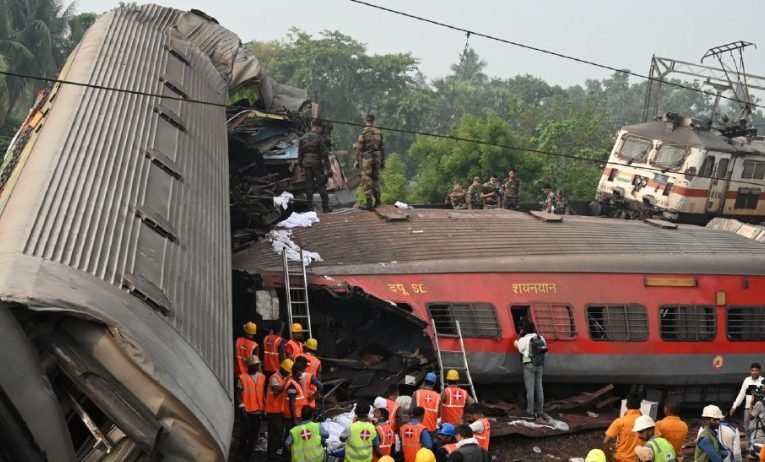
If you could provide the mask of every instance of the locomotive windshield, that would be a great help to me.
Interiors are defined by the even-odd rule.
[[[664,169],[676,169],[682,164],[687,154],[687,148],[669,145],[662,145],[658,150],[656,155],[651,164],[654,166]]]
[[[648,154],[652,146],[651,141],[637,138],[630,137],[625,138],[621,148],[617,155],[620,158],[632,162],[639,162],[643,163],[647,161]]]

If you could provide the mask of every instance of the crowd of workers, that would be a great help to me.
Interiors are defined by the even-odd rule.
[[[496,175],[491,175],[487,181],[482,183],[480,177],[475,176],[466,191],[462,182],[458,180],[454,185],[452,191],[447,194],[445,201],[454,210],[466,210],[483,209],[488,210],[500,208],[514,210],[519,208],[520,188],[520,181],[517,171],[513,168],[508,173],[506,177],[501,183]],[[553,193],[551,184],[545,184],[542,189],[543,197],[540,203],[544,212],[559,214],[570,214],[571,210],[566,200],[562,188]]]
[[[317,405],[323,386],[320,380],[321,361],[317,355],[318,343],[313,337],[302,342],[304,332],[301,323],[292,324],[290,339],[284,339],[273,329],[264,337],[262,350],[256,341],[257,325],[248,321],[243,327],[243,334],[235,343],[236,394],[241,429],[239,450],[243,461],[251,459],[264,419],[267,427],[267,461],[321,462],[330,457],[349,462],[393,461],[416,462],[488,462],[491,425],[479,406],[459,384],[459,371],[449,369],[442,392],[436,391],[437,377],[432,371],[426,374],[421,386],[410,396],[399,396],[399,385],[392,385],[385,396],[376,397],[372,406],[364,400],[354,403],[354,420],[339,436],[342,447],[327,447],[328,433],[315,421]]]
[[[747,460],[765,462],[764,434],[758,434],[762,429],[765,407],[765,383],[761,375],[760,363],[752,363],[750,369],[750,375],[745,379],[737,396],[727,415],[715,404],[704,406],[701,415],[703,423],[695,438],[694,462],[740,462]],[[663,407],[665,418],[655,422],[650,416],[640,414],[642,399],[638,394],[629,394],[626,399],[626,412],[611,423],[606,432],[601,448],[591,450],[584,462],[618,462],[683,461],[683,448],[686,443],[689,431],[688,426],[678,415],[679,403],[671,399],[666,400]],[[743,403],[745,408],[744,419],[746,442],[746,450],[742,451],[741,439],[738,428],[728,420]]]

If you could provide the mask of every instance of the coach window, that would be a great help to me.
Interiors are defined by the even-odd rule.
[[[734,209],[756,209],[758,204],[759,198],[761,192],[760,188],[738,188],[734,205]]]
[[[645,341],[648,337],[648,322],[646,309],[643,305],[635,304],[593,304],[586,307],[587,322],[591,338],[596,341]]]
[[[761,179],[765,178],[765,162],[762,161],[746,160],[743,163],[743,169],[741,175],[742,179]]]
[[[538,333],[547,339],[564,340],[570,340],[576,338],[576,332],[573,311],[570,305],[563,303],[532,303],[521,305],[511,305],[511,311],[517,328],[521,319],[516,319],[515,314],[524,311],[530,312]]]
[[[765,306],[732,306],[727,309],[727,336],[730,341],[765,341]]]
[[[716,335],[716,318],[714,308],[710,306],[694,305],[663,305],[659,307],[660,329],[661,336],[664,341],[713,341]]]
[[[707,177],[705,178],[711,177],[714,170],[714,166],[716,158],[713,156],[707,156],[704,161],[699,172],[699,177]]]
[[[457,336],[457,321],[459,321],[462,337],[485,338],[499,338],[501,332],[494,305],[487,303],[468,303],[444,302],[428,304],[427,309],[430,316],[434,321],[439,334],[443,336]]]

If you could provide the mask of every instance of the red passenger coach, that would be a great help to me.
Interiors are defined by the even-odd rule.
[[[322,259],[309,266],[312,285],[340,292],[356,289],[410,311],[427,322],[435,321],[441,336],[440,348],[457,350],[455,320],[460,322],[473,379],[483,384],[520,381],[520,358],[513,346],[521,319],[530,315],[551,349],[545,365],[545,381],[562,383],[589,382],[668,385],[738,383],[752,361],[765,360],[765,244],[731,233],[702,227],[567,216],[559,222],[549,222],[528,214],[501,210],[487,211],[412,210],[404,214],[385,208],[377,213],[361,211],[321,216],[321,222],[309,229],[295,230],[291,239],[306,250],[318,252]],[[281,280],[280,257],[274,253],[269,243],[261,243],[234,256],[234,268],[259,273],[277,286]]]

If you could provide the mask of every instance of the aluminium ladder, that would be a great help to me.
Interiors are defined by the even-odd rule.
[[[440,338],[442,338],[437,329],[435,319],[433,319],[432,324],[434,335],[434,343],[440,370],[440,377],[442,389],[445,387],[445,371],[452,369],[457,370],[460,374],[461,382],[457,385],[464,388],[467,387],[474,401],[478,402],[477,396],[470,371],[465,351],[462,333],[461,332],[460,322],[455,320],[456,334],[459,345],[459,350],[442,350],[439,344]],[[455,361],[444,361],[446,355],[453,357],[458,355],[460,357]]]
[[[300,262],[291,262],[288,258],[286,248],[283,254],[283,263],[284,283],[286,298],[286,305],[290,330],[293,323],[300,323],[308,334],[308,338],[312,338],[311,320],[310,313],[306,267],[303,250],[301,247],[299,250]]]

